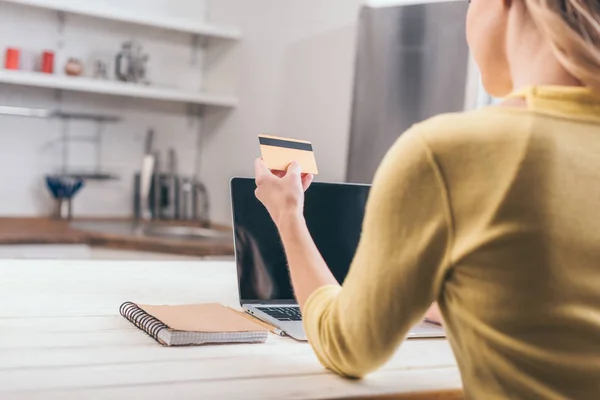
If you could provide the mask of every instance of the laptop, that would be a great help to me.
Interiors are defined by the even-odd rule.
[[[266,209],[256,198],[254,193],[256,188],[254,179],[246,178],[233,178],[230,183],[238,283],[240,302],[244,311],[277,328],[282,333],[302,341],[306,339],[299,307],[295,299],[287,266],[286,258],[277,229]],[[369,185],[326,183],[313,183],[306,193],[304,213],[309,231],[326,263],[338,281],[343,283],[355,254],[360,239],[365,208],[370,189]],[[443,328],[438,325],[424,321],[410,331],[408,338],[435,338],[446,337]]]

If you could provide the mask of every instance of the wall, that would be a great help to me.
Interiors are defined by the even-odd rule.
[[[328,181],[344,180],[349,136],[356,26],[361,0],[212,0],[209,4],[208,20],[240,27],[244,33],[244,39],[231,51],[208,55],[205,79],[207,88],[226,92],[232,90],[232,83],[240,100],[240,107],[230,116],[216,114],[208,115],[205,125],[201,175],[210,188],[214,216],[218,221],[230,222],[228,183],[231,176],[253,176],[253,160],[259,155],[257,134],[264,133],[301,138],[313,141],[320,173],[317,180]]]
[[[187,118],[185,106],[110,97],[69,93],[60,93],[50,90],[0,85],[0,105],[19,105],[114,114],[123,118],[121,123],[105,126],[102,136],[102,163],[105,169],[120,176],[121,180],[101,183],[91,182],[75,200],[75,215],[130,215],[132,210],[133,175],[141,163],[145,131],[152,126],[157,132],[156,145],[165,155],[168,147],[174,146],[179,154],[181,171],[192,175],[196,169],[197,134],[201,128],[199,122]],[[192,63],[190,35],[84,17],[68,15],[63,32],[59,31],[58,13],[0,2],[0,64],[4,65],[4,49],[9,46],[20,47],[26,53],[25,58],[46,49],[57,50],[57,68],[61,69],[67,57],[74,56],[86,61],[89,72],[93,59],[101,57],[111,61],[125,39],[139,39],[151,57],[150,78],[154,84],[200,89],[202,85],[202,51],[196,63]],[[61,168],[61,147],[58,140],[64,127],[60,121],[0,116],[0,176],[4,184],[0,187],[0,215],[43,215],[49,213],[52,203],[43,182],[43,176]],[[205,3],[201,0],[94,0],[94,7],[103,4],[121,7],[135,12],[186,18],[201,22],[205,16]],[[78,142],[70,146],[69,164],[78,169],[93,167],[95,148],[88,142]],[[95,134],[97,127],[90,123],[77,122],[70,125],[70,135],[89,138]],[[50,3],[68,3],[70,0],[44,0]]]
[[[187,118],[185,107],[128,99],[65,93],[59,102],[54,91],[0,85],[0,104],[48,107],[59,104],[63,109],[95,111],[123,116],[124,121],[117,125],[106,126],[103,136],[103,166],[123,177],[119,182],[91,183],[75,201],[75,213],[81,215],[127,215],[131,213],[132,175],[139,168],[145,132],[150,126],[157,129],[157,146],[164,150],[173,145],[180,156],[180,169],[187,174],[199,171],[210,192],[213,218],[219,222],[230,223],[228,183],[231,176],[252,176],[253,159],[259,155],[256,134],[269,133],[313,140],[321,173],[317,179],[324,181],[344,181],[349,137],[357,15],[364,0],[207,0],[207,4],[199,0],[94,0],[94,4],[103,3],[141,12],[200,20],[204,17],[213,22],[239,27],[244,35],[241,42],[234,45],[212,41],[207,55],[200,52],[197,66],[192,64],[189,35],[69,15],[63,35],[59,34],[57,13],[0,3],[0,50],[7,46],[18,46],[36,52],[46,48],[58,50],[62,36],[65,47],[59,51],[59,64],[72,55],[88,60],[100,56],[112,57],[124,39],[135,38],[141,40],[152,57],[151,79],[156,83],[235,94],[240,98],[240,107],[233,112],[207,111],[203,122]],[[60,167],[60,148],[57,143],[62,129],[60,122],[0,116],[0,173],[4,183],[0,189],[0,215],[39,215],[48,213],[52,203],[43,184],[43,175]],[[71,147],[71,165],[89,165],[94,154],[91,144],[80,143]],[[92,136],[96,127],[78,122],[70,128],[73,135]],[[197,132],[202,132],[202,151],[197,162]],[[75,0],[42,0],[52,3]],[[393,0],[368,0],[379,3]]]

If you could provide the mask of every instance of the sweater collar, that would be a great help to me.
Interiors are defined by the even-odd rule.
[[[526,100],[528,108],[533,111],[565,117],[600,122],[600,95],[594,93],[591,89],[584,87],[560,86],[530,86],[525,88],[518,90],[507,97],[512,98],[522,98]]]

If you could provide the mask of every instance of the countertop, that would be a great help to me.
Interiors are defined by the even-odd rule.
[[[386,366],[361,381],[344,380],[323,368],[308,344],[270,334],[266,343],[172,348],[163,347],[119,315],[119,305],[127,300],[147,304],[189,304],[215,302],[239,308],[235,262],[139,262],[75,261],[0,261],[0,304],[7,305],[0,308],[0,339],[2,356],[0,360],[0,397],[4,400],[59,399],[179,399],[244,400],[275,399],[288,400],[307,399],[423,399],[454,400],[462,398],[460,375],[449,342],[439,339],[405,341]]]
[[[233,240],[209,240],[123,235],[100,232],[87,232],[76,230],[70,226],[70,221],[55,220],[50,218],[0,218],[0,245],[35,244],[80,244],[117,249],[166,253],[193,256],[229,256],[234,254]],[[129,220],[117,219],[78,219],[75,221],[125,222]],[[156,222],[161,224],[182,225],[194,225],[188,222]],[[220,230],[231,230],[226,227],[216,227]]]

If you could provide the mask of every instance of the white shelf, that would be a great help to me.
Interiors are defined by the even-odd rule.
[[[229,27],[222,27],[205,23],[198,23],[173,17],[146,15],[123,10],[119,8],[96,4],[92,1],[71,1],[65,0],[55,1],[51,4],[46,0],[0,0],[7,3],[17,4],[50,10],[104,19],[176,31],[202,36],[232,40],[236,40],[241,38],[241,33],[238,29]]]
[[[186,92],[181,90],[110,81],[97,80],[81,77],[72,77],[20,71],[0,70],[0,83],[24,86],[46,88],[79,92],[101,94],[142,99],[148,99],[172,102],[193,104],[232,108],[237,105],[237,98],[230,96],[202,93]]]

